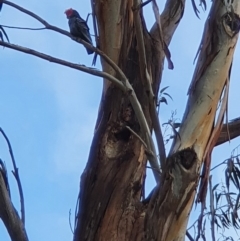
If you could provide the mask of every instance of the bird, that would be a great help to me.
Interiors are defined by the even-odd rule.
[[[80,17],[79,13],[75,10],[71,8],[65,11],[66,16],[68,20],[69,27],[71,35],[73,36],[81,39],[92,45],[93,45],[89,30],[89,28],[85,20]],[[88,54],[93,54],[91,53],[95,52],[88,48],[86,48]]]

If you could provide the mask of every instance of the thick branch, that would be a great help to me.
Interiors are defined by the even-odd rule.
[[[163,43],[164,43],[168,46],[170,43],[174,33],[178,26],[183,15],[185,6],[185,0],[167,0],[163,11],[161,14],[161,26],[163,39]],[[157,95],[160,87],[162,76],[164,62],[165,56],[163,46],[160,46],[159,31],[159,29],[158,22],[155,22],[155,23],[150,31],[150,33],[155,42],[157,43],[155,49],[155,54],[153,57],[152,63],[153,69],[153,79],[157,81],[153,82],[153,86],[154,94]]]
[[[19,217],[9,197],[8,191],[7,191],[3,176],[1,170],[0,172],[0,217],[2,220],[11,238],[11,240],[18,241],[28,241],[28,238],[24,227],[22,222]]]
[[[238,38],[238,30],[232,29],[226,24],[229,24],[227,18],[229,14],[222,2],[214,2],[207,21],[205,27],[201,50],[195,70],[189,92],[189,97],[187,106],[179,132],[182,141],[176,140],[172,147],[171,153],[175,152],[181,145],[181,148],[193,146],[198,153],[198,156],[201,161],[204,154],[206,145],[208,144],[208,139],[207,137],[209,134],[209,138],[214,134],[213,129],[216,112],[221,95],[226,83],[232,63],[233,56]],[[233,8],[237,16],[240,6],[238,1],[234,1]],[[239,19],[236,19],[236,24],[238,24]]]
[[[158,182],[159,178],[159,171],[158,173],[159,168],[155,152],[153,142],[149,128],[145,117],[143,113],[142,108],[140,104],[132,87],[128,81],[126,77],[122,82],[113,76],[107,73],[93,68],[87,67],[83,65],[76,64],[48,55],[39,52],[32,49],[27,48],[0,41],[0,45],[25,53],[36,56],[49,61],[55,63],[79,70],[93,75],[107,79],[112,82],[125,93],[126,93],[132,105],[142,130],[150,141],[148,147],[149,153],[154,153],[154,156],[149,157],[150,164],[151,164],[156,181]]]
[[[126,90],[124,86],[121,81],[117,79],[109,74],[98,70],[94,68],[86,67],[87,66],[77,64],[70,62],[42,53],[39,52],[32,49],[16,45],[1,41],[0,42],[0,46],[2,46],[32,55],[46,60],[50,62],[56,63],[71,68],[87,73],[100,77],[105,78],[112,82],[119,88],[124,91]]]
[[[20,198],[21,208],[21,219],[24,226],[25,224],[25,211],[24,198],[22,186],[18,170],[14,156],[10,141],[9,140],[7,136],[4,131],[0,127],[0,131],[5,139],[7,143],[9,150],[9,151],[11,158],[14,169],[13,174],[16,180],[18,186]]]
[[[96,48],[92,45],[79,38],[74,38],[69,32],[50,24],[39,16],[32,12],[20,6],[9,1],[5,1],[5,0],[2,2],[32,17],[44,25],[46,29],[54,31],[66,36],[72,39],[77,42],[82,44],[89,49],[90,49],[99,54],[119,75],[123,80],[127,78],[126,77],[122,71],[107,55],[97,48]]]
[[[156,181],[159,180],[159,172],[155,171],[159,169],[156,152],[148,125],[140,104],[138,101],[134,91],[128,80],[125,75],[122,71],[108,56],[98,49],[84,41],[78,38],[73,38],[70,33],[55,26],[51,25],[46,21],[34,13],[8,1],[3,1],[4,3],[9,5],[29,15],[37,20],[41,23],[48,29],[55,31],[72,38],[74,40],[81,43],[86,47],[92,50],[97,53],[115,70],[117,74],[120,78],[123,84],[111,75],[104,72],[98,71],[97,70],[88,68],[84,66],[78,65],[65,61],[55,58],[51,56],[40,53],[36,51],[14,45],[3,45],[7,43],[0,43],[1,45],[21,51],[47,60],[53,62],[73,68],[80,70],[84,72],[88,73],[105,78],[116,84],[123,91],[128,93],[129,99],[138,118],[140,126],[141,126],[142,132],[146,138],[148,146],[149,153],[155,154],[149,158],[150,163],[153,169],[154,174]]]
[[[239,136],[240,136],[240,118],[237,118],[232,120],[228,123],[223,125],[220,135],[217,142],[215,146],[217,146],[233,139]]]
[[[163,11],[161,14],[161,26],[165,43],[168,45],[170,44],[172,38],[175,31],[179,24],[184,12],[185,4],[185,0],[167,0]],[[157,39],[159,34],[159,29],[158,24],[156,21],[150,32],[153,37]]]
[[[187,223],[194,199],[197,185],[199,180],[200,172],[206,147],[213,134],[217,111],[218,104],[229,76],[229,72],[232,64],[233,56],[237,41],[239,29],[233,26],[239,26],[240,1],[233,1],[232,6],[232,13],[228,12],[222,1],[213,1],[212,7],[205,25],[203,43],[196,67],[192,85],[186,109],[179,131],[181,139],[176,137],[173,147],[170,151],[170,156],[167,161],[168,168],[166,172],[162,174],[164,178],[161,188],[157,188],[150,201],[146,217],[146,238],[161,241],[181,241],[185,239]],[[155,222],[155,228],[151,225]],[[229,17],[233,22],[228,21]]]
[[[133,13],[134,19],[134,23],[136,30],[136,36],[138,44],[137,44],[139,56],[139,60],[142,80],[144,80],[144,84],[145,90],[147,94],[150,107],[150,112],[157,142],[158,150],[160,155],[160,159],[161,167],[163,170],[165,164],[166,156],[163,138],[161,130],[160,123],[158,119],[158,116],[156,111],[155,98],[152,87],[152,82],[151,75],[149,74],[146,55],[145,45],[143,33],[142,22],[140,16],[140,8],[137,6],[140,6],[140,2],[139,0],[135,0],[134,3],[133,7],[134,11]],[[151,146],[154,147],[154,144],[150,142]]]

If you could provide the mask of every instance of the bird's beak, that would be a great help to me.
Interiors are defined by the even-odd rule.
[[[65,11],[64,14],[66,14],[66,18],[68,18],[67,11]]]

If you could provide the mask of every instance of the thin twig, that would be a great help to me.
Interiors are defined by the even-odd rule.
[[[99,39],[98,30],[96,20],[95,5],[95,0],[91,0],[92,11],[92,15],[93,27],[95,37],[96,47],[99,48],[100,48]],[[92,65],[95,65],[96,63],[97,57],[97,53],[95,53],[94,56],[93,60]]]
[[[151,2],[153,0],[148,0],[136,6],[132,7],[132,10],[135,11],[136,11],[142,8]]]
[[[141,22],[139,10],[140,2],[139,0],[135,0],[134,3],[133,9],[135,10],[133,13],[134,17],[134,21],[136,28],[136,33],[138,44],[139,59],[141,74],[142,79],[146,81],[144,83],[146,91],[148,94],[149,103],[150,107],[150,111],[154,130],[157,142],[158,150],[159,151],[161,168],[164,170],[166,158],[165,147],[161,130],[161,128],[156,109],[155,98],[152,87],[151,82],[150,75],[147,68],[147,63],[145,47],[143,35],[142,23]]]
[[[75,69],[94,75],[100,77],[107,79],[112,82],[125,93],[126,93],[132,105],[142,130],[150,140],[150,145],[148,145],[148,150],[150,154],[151,152],[155,153],[154,145],[148,125],[141,106],[133,89],[131,85],[127,79],[126,80],[125,78],[126,82],[122,82],[113,76],[105,72],[97,70],[97,69],[84,66],[84,65],[75,64],[52,56],[41,53],[32,49],[27,48],[20,46],[15,45],[0,41],[0,45],[23,52],[28,54],[33,55],[46,60]],[[157,168],[159,169],[157,162],[157,158],[155,154],[149,161],[150,161],[154,171]],[[159,172],[154,172],[154,175],[157,182],[159,181]]]
[[[86,47],[92,50],[100,55],[116,72],[120,79],[122,83],[118,80],[114,77],[106,73],[93,69],[88,68],[84,66],[73,64],[66,61],[61,60],[45,54],[40,53],[34,50],[29,49],[14,45],[7,45],[6,43],[0,42],[0,45],[11,48],[30,54],[34,55],[47,60],[67,66],[98,76],[100,76],[114,82],[124,91],[128,91],[128,97],[132,105],[140,125],[142,133],[144,133],[147,142],[149,153],[153,152],[154,156],[149,159],[151,165],[154,169],[159,167],[156,153],[154,144],[149,127],[143,112],[142,108],[132,87],[127,78],[120,68],[105,54],[100,50],[91,45],[84,41],[78,38],[73,38],[70,33],[55,26],[51,25],[46,21],[37,15],[32,12],[21,7],[11,2],[4,0],[3,2],[29,15],[37,20],[41,23],[48,29],[58,32],[71,38],[76,41],[82,43]],[[157,182],[160,180],[159,173],[155,172],[154,171],[154,175]],[[125,86],[123,88],[122,84]]]
[[[44,30],[48,28],[45,27],[39,28],[35,28],[23,27],[19,27],[13,26],[3,25],[1,24],[2,27],[13,29],[26,30]]]
[[[146,149],[147,149],[147,145],[141,137],[133,130],[128,126],[126,126],[126,130],[127,128],[136,138],[137,136],[137,140],[138,138]]]
[[[229,92],[227,93],[226,108],[226,118],[227,132],[229,140],[229,144],[231,139],[230,136],[230,135],[228,123],[228,98]],[[229,89],[230,83],[230,79],[232,66],[232,62],[229,70],[229,72],[226,82],[226,89]]]
[[[105,78],[112,82],[119,88],[124,91],[126,91],[126,89],[122,82],[111,75],[105,72],[100,71],[94,68],[86,67],[87,66],[77,64],[70,62],[48,55],[39,52],[29,48],[27,48],[20,46],[0,41],[0,45],[12,49],[22,52],[39,57],[40,58],[47,60],[51,62],[55,63],[72,68],[87,73],[100,77]]]
[[[198,221],[198,219],[197,219],[191,224],[192,225],[188,227],[187,230],[189,230],[195,226],[195,225]],[[228,207],[228,204],[225,204],[215,209],[215,211],[216,211],[225,207]],[[211,212],[210,211],[205,213],[204,212],[203,216],[209,215]]]
[[[4,3],[32,17],[44,25],[46,29],[54,31],[66,36],[72,39],[77,42],[82,44],[86,47],[92,50],[100,55],[114,70],[118,73],[121,78],[126,79],[126,77],[120,68],[103,52],[97,48],[96,48],[92,45],[79,38],[76,38],[72,36],[69,32],[50,24],[39,16],[32,12],[16,4],[9,1],[3,0],[3,4]]]
[[[89,17],[91,14],[92,13],[88,13],[86,20],[86,24],[88,21]]]
[[[163,50],[165,54],[166,58],[168,62],[168,67],[169,69],[173,69],[174,68],[173,63],[171,60],[171,54],[169,50],[167,45],[164,40],[162,28],[161,19],[158,6],[156,0],[152,0],[152,6],[154,14],[158,29],[158,35],[159,39],[158,39],[160,42]]]
[[[215,221],[214,223],[215,216],[214,201],[214,197],[212,187],[212,175],[210,175],[209,178],[209,190],[210,200],[210,204],[211,220],[211,231],[212,241],[213,241],[217,240],[215,238],[215,231],[214,227]]]
[[[74,234],[74,233],[71,222],[71,208],[69,211],[69,224],[72,234]]]
[[[28,241],[28,239],[26,231],[22,221],[21,220],[15,208],[12,203],[7,190],[2,172],[0,170],[0,218],[3,222],[11,239],[11,240],[18,241]]]
[[[153,124],[153,126],[157,142],[158,149],[160,158],[161,168],[163,170],[165,170],[166,162],[166,154],[164,142],[163,136],[161,128],[160,120],[159,120],[157,111],[154,104],[151,104],[151,113]]]
[[[146,139],[146,143],[148,148],[148,152],[154,154],[148,156],[150,164],[152,167],[153,172],[156,182],[159,183],[160,179],[160,169],[158,164],[156,152],[155,147],[150,131],[148,124],[145,117],[141,106],[134,91],[133,91],[129,97],[129,99],[132,105],[139,122],[142,132],[144,135]],[[132,88],[132,87],[128,81],[126,82],[126,86],[128,89]],[[158,170],[157,172],[154,170]]]
[[[212,168],[209,170],[212,171],[222,165],[227,163],[229,159],[228,157],[227,159],[226,159]],[[231,159],[234,159],[240,156],[240,154],[233,156],[231,156]],[[233,164],[237,164],[239,163],[235,163]]]
[[[190,241],[194,241],[194,240],[188,231],[186,231],[186,235]]]
[[[203,203],[202,201],[201,208],[201,209],[199,217],[197,221],[198,222],[197,233],[198,233],[196,239],[197,241],[201,236],[201,235],[203,232],[203,219],[205,215],[204,214],[205,206],[206,208],[205,201],[206,201],[205,198]]]
[[[5,183],[6,188],[8,192],[10,198],[11,200],[11,195],[10,188],[8,180],[7,169],[5,164],[2,160],[1,158],[0,160],[0,172],[2,175],[3,179]]]
[[[144,2],[141,4],[140,3],[140,8],[142,8],[151,2],[153,0],[148,0]]]
[[[75,232],[77,227],[78,221],[78,208],[80,200],[80,191],[79,191],[77,200],[75,208],[75,213],[74,228],[74,234]]]
[[[21,219],[24,226],[25,224],[25,213],[24,198],[23,191],[19,174],[18,169],[16,165],[16,163],[13,152],[10,141],[9,140],[7,136],[1,127],[0,126],[0,131],[5,139],[7,143],[9,150],[9,151],[11,158],[14,169],[12,172],[16,180],[18,186],[20,198],[21,208]]]

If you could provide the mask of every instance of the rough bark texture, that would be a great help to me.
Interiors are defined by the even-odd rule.
[[[237,36],[229,37],[223,30],[220,23],[224,14],[222,3],[214,1],[211,18],[207,21],[210,27],[204,35],[208,37],[202,46],[207,49],[205,59],[200,55],[197,73],[193,81],[194,87],[189,98],[189,102],[180,132],[181,140],[177,137],[163,173],[161,183],[154,190],[149,200],[141,201],[144,191],[143,187],[146,169],[146,155],[142,144],[125,126],[129,126],[141,137],[141,131],[131,106],[126,96],[112,84],[105,80],[100,108],[94,136],[87,165],[81,179],[77,223],[74,237],[75,241],[86,240],[100,240],[123,241],[137,240],[180,241],[184,240],[187,222],[194,198],[205,148],[210,137],[217,105],[229,70],[231,61],[227,63],[223,70],[218,73],[225,78],[224,83],[221,78],[221,85],[213,80],[206,89],[207,93],[201,93],[201,88],[205,88],[206,72],[211,63],[219,64],[217,57],[231,60]],[[99,32],[99,41],[100,47],[123,71],[132,85],[138,97],[150,127],[152,123],[149,111],[149,102],[148,93],[144,87],[146,83],[141,74],[143,70],[139,60],[139,47],[136,36],[136,28],[133,18],[133,0],[95,0],[93,5],[95,10]],[[158,36],[158,29],[155,25],[151,31],[151,36],[146,30],[144,20],[140,10],[145,47],[147,55],[147,70],[151,76],[153,91],[157,95],[161,78],[164,55]],[[168,0],[162,16],[162,25],[166,44],[168,45],[183,13],[185,1],[178,1]],[[114,71],[102,60],[103,70],[114,75]],[[201,108],[197,117],[198,123],[188,118],[196,120],[192,111],[197,107]],[[230,44],[227,51],[221,49],[225,44]],[[213,93],[214,85],[219,87],[215,96]],[[206,95],[211,96],[214,101],[206,101]],[[203,134],[194,131],[199,127]],[[238,11],[238,4],[233,8]],[[208,63],[204,67],[201,63]],[[201,106],[201,101],[206,103]],[[207,104],[211,105],[206,108]]]
[[[22,241],[28,241],[28,238],[26,233],[25,228],[17,212],[12,203],[7,190],[6,185],[3,174],[0,168],[0,218],[3,222],[11,238],[11,240]]]
[[[144,181],[146,160],[145,152],[139,140],[137,140],[125,126],[130,126],[136,133],[140,134],[139,125],[135,117],[131,106],[126,96],[118,89],[110,83],[105,80],[103,94],[97,123],[88,163],[81,180],[80,209],[76,240],[137,240],[137,236],[141,235],[138,231],[143,229],[143,223],[139,221],[143,207],[140,201],[142,193],[142,185]],[[141,81],[138,56],[136,45],[135,31],[133,22],[132,1],[96,1],[96,10],[100,39],[100,48],[116,62],[126,75],[133,86],[141,104],[148,121],[150,122],[147,97],[143,87],[143,82]],[[103,62],[104,71],[114,74],[112,70]],[[149,44],[147,47],[151,54],[151,38],[146,34]]]
[[[127,125],[140,135],[139,125],[135,117],[126,95],[125,97],[120,90],[105,80],[101,104],[93,141],[88,162],[85,170],[81,177],[79,213],[78,214],[78,222],[75,234],[75,240],[142,240],[144,236],[144,221],[146,206],[140,201],[144,191],[143,187],[146,168],[146,158],[145,151],[140,141],[129,132],[125,127]],[[118,64],[128,78],[134,89],[141,103],[142,107],[150,126],[151,126],[151,120],[149,112],[148,93],[144,90],[145,80],[141,79],[135,27],[133,21],[132,1],[126,0],[122,1],[95,1],[94,5],[98,23],[100,48],[112,59]],[[158,29],[152,30],[153,39],[147,32],[142,18],[142,23],[147,56],[148,70],[151,75],[154,85],[153,89],[154,93],[158,92],[164,56],[156,33]],[[176,8],[177,14],[171,19],[175,22],[180,19],[183,9]],[[103,70],[113,74],[115,72],[102,60]],[[165,31],[168,27],[173,33],[176,28],[177,24],[171,24],[170,27],[166,25]]]
[[[146,213],[145,226],[145,240],[156,240],[167,241],[184,240],[186,230],[187,222],[194,198],[199,174],[199,169],[197,156],[194,150],[190,148],[177,152],[168,158],[167,163],[167,168],[168,172],[165,172],[161,186],[158,186],[151,199]]]
[[[209,170],[208,161],[213,147],[236,137],[240,135],[240,118],[235,119],[227,125],[223,125],[223,119],[227,101],[229,83],[232,61],[240,27],[240,0],[225,1],[215,0],[206,23],[202,41],[199,50],[199,56],[189,93],[189,99],[179,132],[176,136],[169,156],[165,163],[165,153],[161,159],[161,178],[149,196],[145,198],[144,191],[147,157],[153,156],[140,138],[147,142],[142,123],[138,115],[142,109],[148,125],[145,131],[154,130],[155,134],[161,134],[160,125],[156,126],[156,119],[152,113],[156,112],[155,99],[160,87],[164,58],[169,56],[167,48],[184,12],[185,0],[167,0],[166,5],[160,19],[156,2],[152,0],[156,21],[149,34],[146,28],[139,0],[92,0],[93,11],[96,15],[99,37],[99,46],[119,67],[127,77],[130,83],[123,93],[118,87],[125,85],[119,70],[120,76],[101,58],[103,70],[117,78],[118,88],[105,79],[100,108],[88,162],[81,179],[78,209],[74,234],[74,241],[86,240],[91,241],[143,241],[183,241],[185,237],[187,224],[198,184],[200,172],[203,162],[205,174]],[[12,240],[24,241],[28,240],[24,225],[11,201],[5,170],[0,164],[0,216]],[[55,58],[31,50],[32,55],[65,65],[67,61],[59,61]],[[9,44],[5,46],[27,53],[31,53],[29,49]],[[141,105],[140,111],[136,110],[133,100],[139,105],[132,93],[136,94]],[[221,106],[218,117],[215,112],[222,96]],[[88,72],[84,67],[69,66]],[[164,145],[158,144],[158,150],[164,149]],[[15,7],[21,11],[28,12],[20,7]],[[52,31],[57,28],[52,26]]]
[[[217,145],[218,145],[222,144],[239,136],[240,134],[240,118],[237,118],[232,120],[227,124],[223,125],[223,127],[221,131],[220,135],[216,144]]]
[[[146,240],[176,241],[184,240],[188,218],[190,213],[195,194],[199,176],[200,169],[204,160],[211,149],[208,145],[216,145],[211,141],[219,139],[214,125],[218,103],[226,85],[229,79],[233,55],[236,46],[238,29],[233,33],[235,30],[232,26],[239,23],[239,19],[237,15],[240,11],[240,1],[234,1],[233,6],[235,13],[229,12],[221,1],[214,1],[208,18],[205,25],[205,29],[201,46],[200,53],[190,89],[188,102],[179,132],[179,136],[175,138],[169,157],[167,161],[169,165],[165,173],[162,184],[164,185],[158,187],[150,202],[146,217],[146,232],[147,236]],[[223,117],[220,117],[220,129]],[[206,151],[207,146],[210,150]]]

